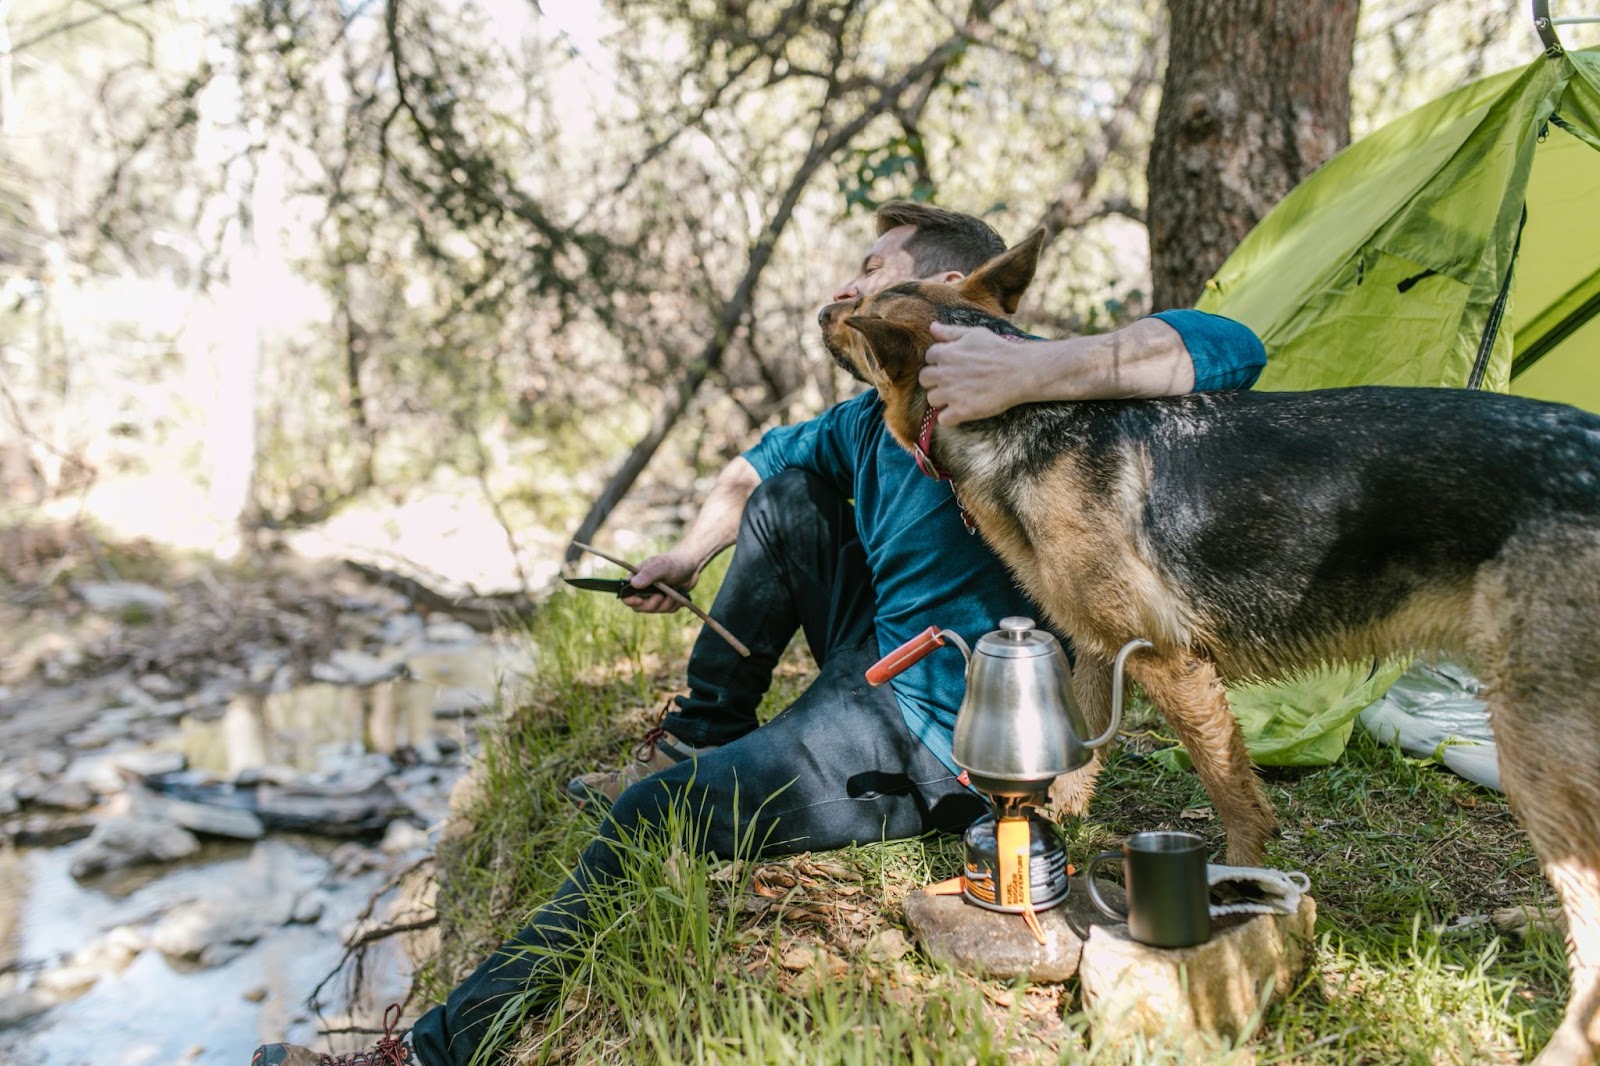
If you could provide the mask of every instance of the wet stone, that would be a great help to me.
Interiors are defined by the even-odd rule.
[[[429,849],[431,844],[428,832],[402,819],[396,819],[389,824],[379,845],[379,850],[386,854],[394,855]]]
[[[385,644],[394,645],[403,645],[421,636],[424,632],[425,624],[423,619],[413,614],[401,614],[392,616],[385,620],[382,632],[382,639]]]
[[[326,910],[327,902],[327,895],[318,889],[304,894],[297,899],[293,906],[289,920],[290,924],[314,924],[320,920]]]
[[[381,853],[358,843],[351,841],[339,845],[332,850],[328,856],[331,871],[336,878],[350,878],[383,865]]]
[[[449,687],[440,689],[436,697],[433,713],[436,718],[451,719],[480,714],[494,702],[492,695],[473,689],[461,687]]]
[[[172,601],[169,594],[150,585],[132,582],[112,581],[108,582],[76,582],[70,587],[94,611],[105,614],[124,615],[133,613],[158,614],[166,610]]]
[[[39,773],[48,776],[61,773],[68,766],[69,758],[65,753],[52,749],[47,749],[35,753],[30,760],[33,769]]]
[[[364,687],[403,677],[406,673],[406,661],[402,658],[383,659],[355,650],[338,650],[331,653],[326,661],[314,664],[311,669],[311,674],[314,679],[328,683]]]
[[[477,631],[465,623],[454,619],[437,617],[426,625],[425,638],[429,643],[439,644],[476,643],[480,639]]]
[[[293,911],[293,898],[285,894],[273,896],[227,900],[205,900],[176,908],[166,915],[151,934],[151,945],[170,958],[199,961],[202,966],[219,965],[236,956],[272,929],[287,922]]]
[[[280,764],[267,764],[243,768],[234,776],[233,781],[236,787],[249,787],[264,783],[288,786],[298,784],[301,779],[299,772],[292,767]]]
[[[42,792],[47,788],[49,783],[46,777],[34,771],[25,770],[16,774],[9,784],[10,789],[22,803],[30,803]]]
[[[80,815],[50,815],[36,814],[10,819],[0,827],[0,840],[8,840],[17,846],[44,847],[54,847],[73,843],[90,835],[94,827],[92,822]]]
[[[85,992],[96,983],[101,975],[100,971],[92,967],[70,964],[45,971],[39,975],[34,987],[43,991],[58,1002],[73,998]]]
[[[1178,949],[1152,948],[1129,939],[1126,924],[1102,924],[1093,929],[1084,947],[1078,974],[1085,1004],[1093,1013],[1096,1042],[1151,1037],[1191,1039],[1206,1047],[1218,1037],[1230,1040],[1249,1030],[1267,1004],[1293,987],[1311,959],[1315,905],[1310,896],[1302,896],[1299,911],[1292,915],[1233,915],[1215,920],[1211,938],[1203,945]]]
[[[180,695],[187,689],[184,685],[163,674],[152,672],[139,676],[134,683],[143,691],[158,700],[172,698]]]
[[[92,756],[78,759],[68,768],[63,776],[64,780],[82,783],[97,794],[104,796],[113,794],[122,790],[124,782],[110,758],[105,756]]]
[[[1043,946],[1035,939],[1020,915],[994,912],[969,903],[961,895],[933,895],[921,890],[909,894],[903,906],[906,921],[925,953],[967,974],[1006,979],[1026,974],[1032,982],[1063,982],[1078,972],[1085,934],[1091,925],[1108,921],[1090,903],[1081,878],[1072,878],[1067,899],[1036,916],[1046,938]]]
[[[199,843],[192,833],[172,823],[147,818],[115,817],[101,821],[74,855],[71,864],[71,875],[80,879],[132,865],[171,861],[191,855],[199,850]]]
[[[245,840],[259,839],[266,832],[261,820],[250,810],[197,803],[154,794],[142,789],[131,791],[133,812],[149,817],[172,822],[196,833]]]
[[[187,759],[180,751],[124,751],[108,757],[114,766],[142,776],[153,776],[181,771],[187,768]]]
[[[188,712],[189,708],[183,700],[169,700],[156,703],[145,710],[146,722],[172,721],[181,717]]]
[[[59,810],[72,811],[83,811],[94,805],[96,798],[95,792],[83,781],[63,779],[47,785],[34,796],[32,802],[37,806]]]
[[[30,988],[24,991],[8,995],[0,995],[0,1030],[17,1026],[45,1012],[55,1005],[56,1001],[41,989]]]

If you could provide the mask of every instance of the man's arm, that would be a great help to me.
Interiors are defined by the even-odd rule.
[[[933,324],[934,340],[920,378],[943,423],[951,425],[996,415],[1018,404],[1037,401],[1137,398],[1183,395],[1199,387],[1214,387],[1209,381],[1197,381],[1196,359],[1179,328],[1152,316],[1110,333],[1018,344],[981,328]],[[1206,322],[1205,334],[1216,334],[1220,324],[1224,346],[1228,330],[1237,331],[1246,385],[1264,360],[1259,342],[1247,328],[1225,319],[1185,311],[1191,326]],[[1208,349],[1218,348],[1218,337],[1206,336]],[[1207,366],[1208,380],[1215,369]]]
[[[643,560],[630,582],[637,588],[647,588],[656,580],[685,591],[693,587],[706,563],[735,540],[745,504],[762,479],[755,467],[742,456],[734,458],[718,475],[708,496],[678,544],[669,551]],[[622,601],[628,606],[643,613],[668,613],[680,609],[680,604],[659,592],[651,592],[637,597],[629,596]]]

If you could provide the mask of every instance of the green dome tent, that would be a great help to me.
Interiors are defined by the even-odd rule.
[[[1566,53],[1556,47],[1531,65],[1479,81],[1434,101],[1348,147],[1298,186],[1255,227],[1209,282],[1198,307],[1239,319],[1260,334],[1271,356],[1257,389],[1293,390],[1364,384],[1470,387],[1512,392],[1600,411],[1600,121],[1600,52]],[[1383,693],[1400,671],[1397,665],[1381,670],[1328,670],[1286,685],[1239,687],[1231,695],[1253,756],[1261,763],[1313,764],[1331,761],[1344,749],[1356,713]]]
[[[1432,102],[1352,145],[1311,175],[1268,214],[1220,268],[1198,305],[1252,325],[1267,345],[1271,359],[1257,388],[1287,390],[1358,384],[1477,387],[1541,397],[1600,411],[1600,358],[1595,358],[1600,331],[1589,326],[1600,307],[1600,52],[1547,55],[1529,66],[1484,79]]]

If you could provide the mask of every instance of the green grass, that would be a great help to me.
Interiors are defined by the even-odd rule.
[[[915,888],[958,871],[960,850],[953,837],[887,843],[769,862],[720,862],[686,852],[682,825],[669,825],[631,843],[627,879],[594,902],[597,932],[564,982],[555,1012],[517,1024],[518,1062],[976,1064],[1022,1062],[1149,1063],[1198,1061],[1179,1045],[1097,1045],[1072,985],[1039,987],[969,978],[932,963],[907,942],[899,904]],[[1542,1045],[1559,1019],[1568,980],[1560,937],[1537,931],[1522,939],[1498,935],[1487,916],[1511,904],[1554,905],[1503,797],[1377,744],[1358,730],[1344,759],[1327,769],[1266,774],[1285,832],[1269,849],[1269,865],[1308,871],[1318,906],[1318,949],[1307,977],[1268,1010],[1245,1051],[1221,1050],[1208,1061],[1274,1063],[1449,1063],[1518,1061]],[[479,799],[468,807],[470,830],[440,849],[442,948],[419,976],[418,994],[435,1000],[532,914],[590,837],[596,816],[574,811],[558,790],[573,773],[618,763],[680,681],[693,618],[636,616],[605,596],[558,594],[533,628],[539,691],[486,736]],[[1110,760],[1089,819],[1064,826],[1075,864],[1134,830],[1181,826],[1221,847],[1223,832],[1193,774],[1165,769],[1137,752],[1161,726],[1146,708],[1135,708],[1127,732],[1138,736]],[[765,707],[782,707],[806,684],[809,663],[797,650],[786,661]],[[714,574],[696,596],[707,603]]]

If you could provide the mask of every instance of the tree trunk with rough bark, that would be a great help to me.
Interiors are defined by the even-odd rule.
[[[1225,257],[1276,202],[1349,141],[1350,79],[1358,0],[1168,0],[1170,24],[1168,65],[1150,153],[1148,219],[1155,309],[1191,306]]]

